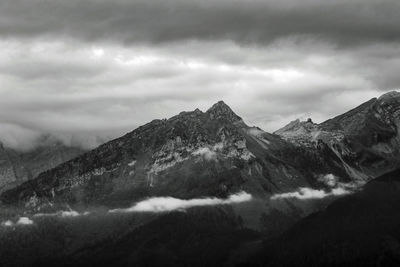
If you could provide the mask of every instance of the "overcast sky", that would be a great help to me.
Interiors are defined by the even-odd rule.
[[[89,146],[94,146],[90,136],[116,137],[153,119],[170,117],[184,110],[193,110],[198,107],[204,111],[215,102],[223,100],[250,125],[257,125],[268,131],[275,131],[293,119],[311,117],[318,122],[339,114],[371,98],[400,87],[400,1],[395,0],[201,0],[0,0],[0,139],[9,146],[27,147],[42,133],[53,133],[67,141],[71,136]]]

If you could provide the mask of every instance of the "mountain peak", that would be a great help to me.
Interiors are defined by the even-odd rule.
[[[242,120],[242,118],[235,114],[231,108],[223,101],[221,100],[216,103],[210,108],[208,109],[206,113],[210,115],[212,119],[216,119],[223,118],[227,119],[233,122],[240,121]]]
[[[219,109],[224,108],[222,109],[227,109],[231,110],[230,107],[223,101],[221,100],[216,103],[212,105],[212,107],[207,110],[207,112],[211,111],[215,109]]]
[[[388,92],[384,94],[379,97],[379,100],[384,100],[395,99],[399,99],[400,97],[400,92],[396,91],[391,91],[389,92]]]

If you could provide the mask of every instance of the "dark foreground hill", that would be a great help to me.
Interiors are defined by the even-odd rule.
[[[364,190],[353,195],[336,200],[323,211],[311,215],[303,219],[279,238],[265,241],[262,251],[255,257],[249,260],[246,266],[400,266],[400,170],[395,170],[370,182],[365,186]]]

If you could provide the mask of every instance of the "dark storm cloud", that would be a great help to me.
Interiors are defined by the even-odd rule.
[[[178,41],[186,39],[211,40],[231,39],[240,43],[268,43],[279,38],[294,35],[304,38],[311,36],[332,41],[341,45],[347,45],[368,42],[376,42],[397,41],[400,37],[400,3],[395,0],[354,0],[346,1],[304,0],[263,1],[259,0],[241,1],[216,0],[212,1],[201,0],[197,1],[187,0],[119,0],[113,1],[97,0],[82,1],[74,0],[63,1],[57,0],[48,1],[40,0],[3,0],[0,5],[0,34],[7,37],[26,36],[66,36],[90,41],[101,40],[119,41],[127,43],[138,42],[159,42]]]
[[[397,72],[400,67],[400,2],[388,0],[283,0],[277,1],[255,0],[85,0],[1,0],[0,8],[0,140],[13,147],[29,148],[42,133],[53,133],[70,145],[77,135],[83,143],[96,144],[96,135],[103,138],[116,137],[153,119],[170,117],[183,110],[206,109],[218,100],[223,99],[250,124],[258,125],[269,131],[274,131],[293,119],[311,117],[317,122],[341,113],[383,92],[400,88],[400,77]]]

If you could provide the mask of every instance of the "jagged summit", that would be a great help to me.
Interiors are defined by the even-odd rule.
[[[208,109],[206,113],[210,115],[212,119],[218,119],[222,118],[227,119],[233,122],[242,121],[242,118],[235,114],[231,108],[223,101],[219,101],[210,108]]]
[[[308,118],[306,121],[302,121],[299,119],[292,121],[288,124],[274,132],[274,134],[280,135],[289,132],[296,131],[300,130],[304,132],[304,131],[309,132],[315,128],[316,127],[311,118]]]
[[[396,91],[392,91],[388,92],[382,95],[377,99],[379,100],[384,100],[396,98],[400,98],[400,92]]]
[[[224,101],[221,100],[211,106],[207,111],[207,113],[213,113],[211,112],[222,110],[220,111],[225,111],[234,112],[231,109]]]
[[[323,134],[321,130],[318,126],[318,124],[314,123],[310,117],[306,121],[302,121],[299,119],[292,121],[288,124],[280,129],[274,132],[274,134],[278,135],[284,139],[303,146],[312,146],[313,142],[318,140],[318,138],[326,138],[325,134]]]
[[[192,111],[183,111],[176,115],[170,118],[170,121],[178,120],[183,118],[203,116],[204,115],[208,116],[211,120],[217,120],[221,119],[226,120],[232,122],[237,122],[242,121],[242,118],[237,115],[225,102],[221,100],[214,104],[205,112],[202,111],[198,108]]]

